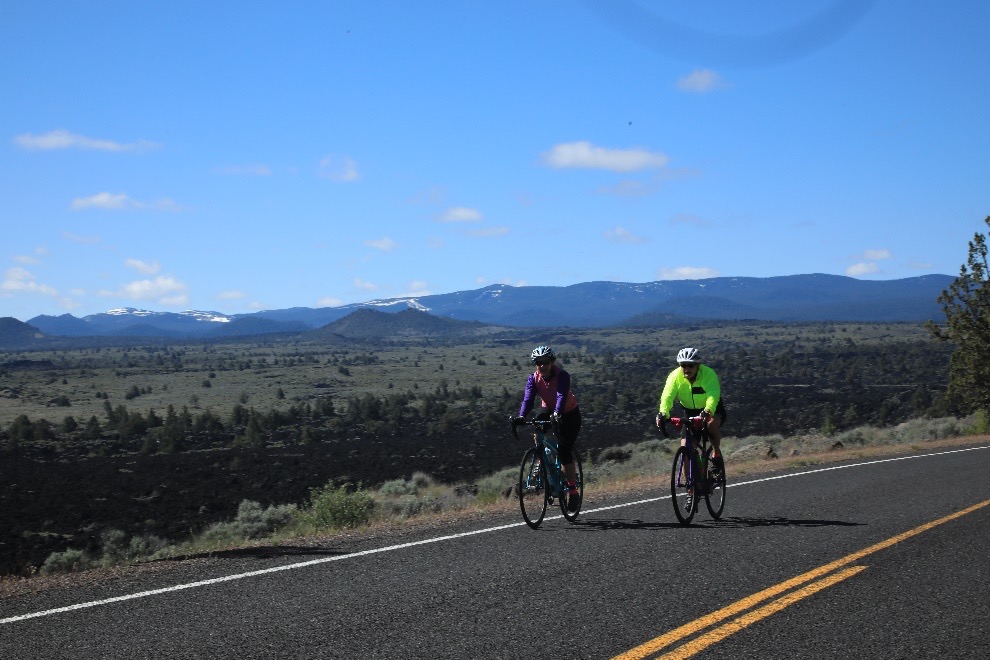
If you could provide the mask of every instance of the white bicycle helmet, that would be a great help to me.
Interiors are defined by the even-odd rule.
[[[556,361],[556,356],[554,351],[549,345],[541,345],[532,350],[531,359],[534,363],[539,359],[548,357],[552,361]]]
[[[701,362],[700,352],[697,348],[687,347],[680,350],[677,355],[677,362],[680,364],[686,363],[697,364]]]

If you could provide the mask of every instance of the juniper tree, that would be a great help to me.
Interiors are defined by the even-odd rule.
[[[929,321],[927,327],[936,339],[954,343],[954,350],[950,359],[948,398],[956,405],[968,412],[976,410],[990,411],[990,270],[988,266],[986,237],[978,232],[970,242],[967,263],[962,266],[959,275],[939,297],[938,301],[945,314],[946,320],[944,327]],[[990,229],[990,215],[984,221]]]

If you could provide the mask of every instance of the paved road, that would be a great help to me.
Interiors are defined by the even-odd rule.
[[[797,470],[730,486],[724,520],[714,523],[703,510],[689,529],[677,525],[668,499],[609,504],[588,500],[588,511],[572,526],[557,516],[533,532],[517,517],[408,534],[385,543],[247,553],[91,584],[0,600],[0,658],[313,657],[371,658],[658,657],[677,650],[703,658],[990,658],[990,573],[985,556],[990,534],[990,448],[975,448],[893,460]]]

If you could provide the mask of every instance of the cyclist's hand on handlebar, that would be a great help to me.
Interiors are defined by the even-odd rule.
[[[555,425],[559,424],[561,417],[560,413],[556,411],[554,411],[550,416],[550,421]]]

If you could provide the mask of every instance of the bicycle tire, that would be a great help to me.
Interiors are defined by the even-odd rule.
[[[576,449],[573,453],[575,461],[576,480],[578,492],[578,499],[577,506],[574,511],[569,511],[570,496],[562,496],[559,501],[561,510],[564,517],[568,522],[574,522],[580,513],[583,503],[584,487],[582,462]]]
[[[691,507],[687,506],[688,489],[691,485],[691,481],[698,472],[698,467],[694,458],[694,452],[689,452],[687,446],[680,446],[675,453],[671,469],[670,484],[671,498],[676,516],[679,522],[685,526],[690,524],[697,509],[697,498],[695,497]]]
[[[712,518],[716,520],[720,519],[724,509],[725,501],[726,482],[723,459],[723,468],[720,472],[715,469],[715,462],[712,457],[714,449],[709,447],[707,454],[707,469],[706,482],[708,485],[705,496],[706,506]]]
[[[523,518],[530,528],[537,529],[543,521],[548,505],[548,491],[546,487],[547,482],[545,468],[540,455],[535,448],[529,448],[524,455],[521,463],[518,487],[518,497]]]

